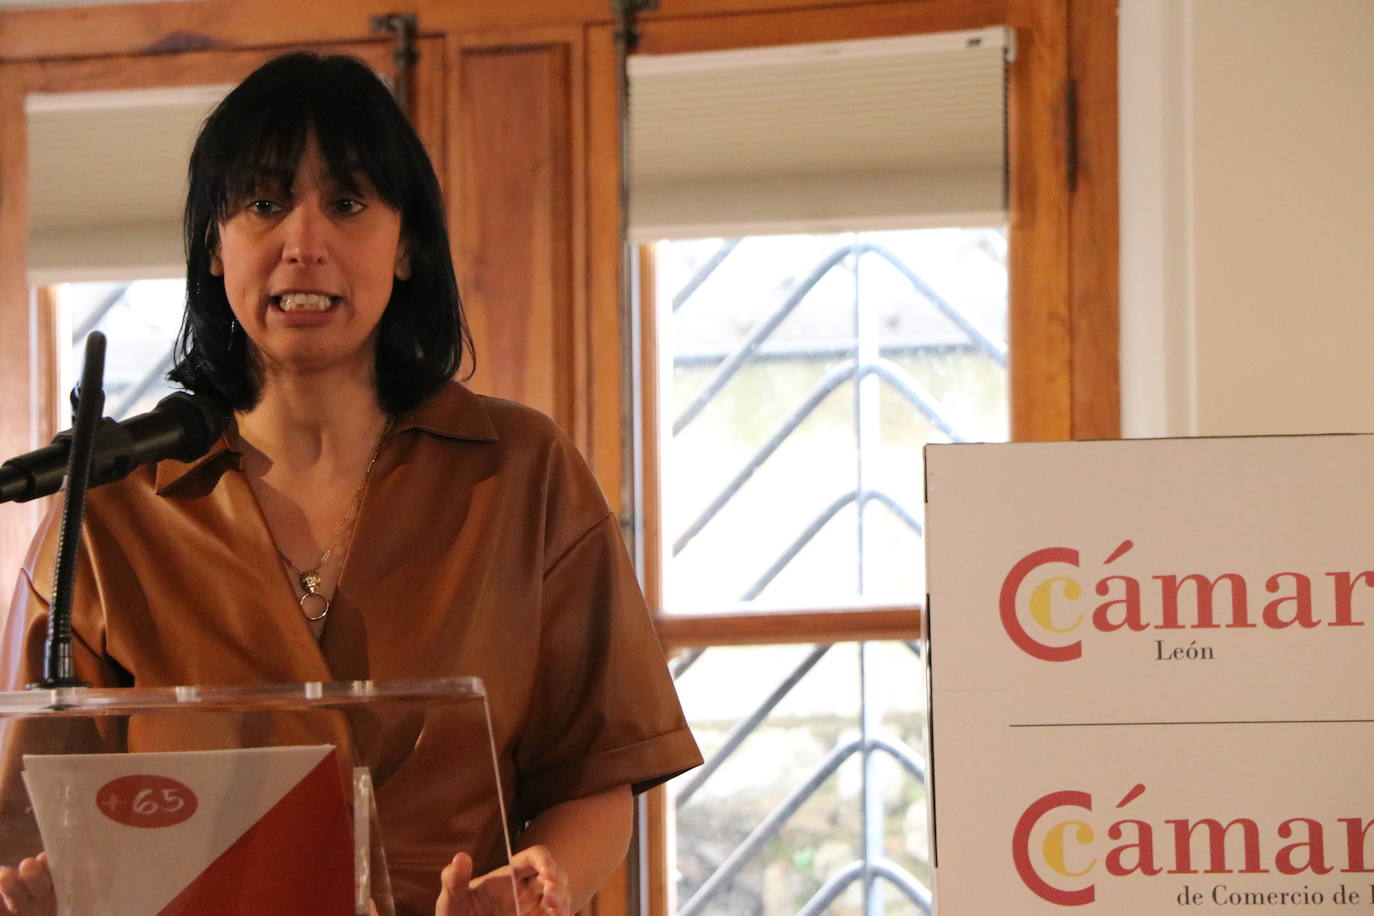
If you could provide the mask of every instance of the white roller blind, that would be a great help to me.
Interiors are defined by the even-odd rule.
[[[206,114],[229,87],[209,87],[128,91],[33,94],[26,101],[29,140],[30,212],[30,279],[34,283],[87,279],[131,279],[155,276],[180,276],[183,261],[181,223],[187,161],[195,136]]]
[[[631,57],[631,233],[640,239],[749,232],[830,229],[1001,221],[1004,155],[1003,28],[967,32],[734,51]]]

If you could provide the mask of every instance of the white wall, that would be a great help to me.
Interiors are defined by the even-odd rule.
[[[1350,431],[1374,431],[1374,73],[1374,3],[1369,0],[1121,0],[1122,359],[1123,431],[1129,436]]]

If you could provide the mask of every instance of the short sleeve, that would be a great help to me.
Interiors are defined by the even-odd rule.
[[[538,680],[527,725],[516,749],[520,813],[528,819],[549,806],[625,784],[640,792],[700,763],[702,759],[685,721],[665,660],[613,515],[606,514],[550,564],[543,581]]]

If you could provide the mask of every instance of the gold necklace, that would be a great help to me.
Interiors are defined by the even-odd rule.
[[[312,568],[303,570],[298,568],[278,545],[278,553],[290,572],[294,575],[303,592],[298,602],[306,620],[312,623],[323,621],[329,613],[331,601],[320,589],[323,579],[321,572],[346,532],[350,543],[361,500],[373,469],[379,457],[384,440],[392,425],[392,419],[388,417],[362,477],[352,496],[343,518],[323,552]],[[307,602],[311,599],[317,599],[319,612],[313,616],[307,608]]]

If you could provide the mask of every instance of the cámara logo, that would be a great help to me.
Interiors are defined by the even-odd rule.
[[[1060,662],[1081,658],[1085,632],[1112,633],[1118,631],[1198,631],[1265,627],[1270,629],[1363,626],[1365,621],[1354,619],[1353,603],[1357,589],[1374,589],[1374,570],[1309,572],[1277,571],[1262,580],[1250,580],[1237,572],[1134,575],[1110,567],[1135,547],[1127,538],[1106,556],[1099,569],[1083,569],[1077,548],[1049,547],[1036,550],[1019,559],[1004,576],[999,595],[999,612],[1003,627],[1015,646],[1037,659]],[[1097,598],[1085,597],[1089,586]]]
[[[1337,870],[1342,874],[1374,874],[1374,861],[1369,844],[1374,819],[1343,817],[1326,821],[1297,815],[1272,824],[1246,817],[1169,818],[1157,823],[1116,815],[1111,819],[1094,816],[1094,797],[1083,791],[1067,790],[1050,792],[1033,801],[1019,817],[1012,836],[1012,859],[1019,878],[1032,893],[1048,902],[1068,907],[1094,903],[1099,881],[1132,876],[1237,874],[1241,875],[1322,876]],[[1235,890],[1224,883],[1213,883],[1208,891],[1193,892],[1199,903],[1203,894],[1220,904],[1252,903],[1258,897],[1269,903],[1307,904],[1322,902],[1323,892],[1306,887],[1264,892]],[[1114,807],[1123,809],[1146,793],[1144,784],[1135,784]]]

